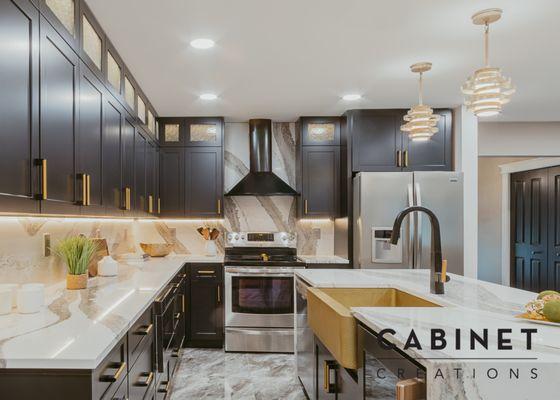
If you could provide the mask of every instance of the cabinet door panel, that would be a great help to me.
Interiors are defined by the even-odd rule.
[[[399,110],[361,110],[348,113],[348,129],[352,139],[353,171],[357,172],[394,171],[400,171],[401,169],[397,164],[397,151],[401,151],[402,147],[402,136],[397,124],[399,114]]]
[[[41,23],[40,108],[40,124],[41,140],[40,157],[47,160],[48,199],[42,202],[41,207],[42,213],[76,213],[80,210],[76,204],[75,189],[76,179],[74,159],[77,124],[76,118],[78,101],[76,102],[78,74],[78,58],[72,50],[43,18]]]
[[[222,308],[219,303],[218,290],[222,290],[220,280],[209,278],[199,278],[201,279],[191,281],[190,296],[192,308],[190,308],[191,316],[190,320],[191,336],[191,341],[222,340],[223,335]],[[223,295],[223,290],[220,295]]]
[[[0,175],[0,210],[4,212],[38,212],[40,203],[33,199],[35,190],[34,183],[33,159],[38,158],[38,70],[39,16],[37,10],[26,1],[14,0],[0,1],[0,36],[5,43],[17,43],[18,46],[4,45],[0,46],[0,114],[0,136],[2,137],[0,155],[0,171],[10,171]]]
[[[132,216],[134,208],[135,193],[134,170],[134,152],[135,130],[133,122],[127,117],[123,120],[123,126],[121,140],[122,180],[121,200],[121,206],[124,210],[125,215]],[[127,196],[129,196],[129,202],[127,202]]]
[[[223,187],[222,172],[222,147],[193,147],[185,149],[185,196],[186,200],[185,204],[186,216],[193,217],[216,217],[221,216]]]
[[[160,177],[161,215],[165,217],[180,217],[184,216],[184,168],[183,164],[184,150],[180,148],[162,148],[160,154]]]
[[[156,200],[155,179],[155,164],[156,152],[155,145],[148,141],[146,151],[146,193],[148,204],[148,213],[155,214],[157,210]]]
[[[147,209],[146,186],[146,152],[147,142],[144,136],[137,130],[135,138],[135,208],[137,216],[145,216]]]
[[[452,170],[452,114],[451,110],[435,110],[434,112],[440,116],[440,120],[437,125],[438,131],[429,141],[413,141],[409,139],[406,132],[402,133],[403,137],[405,156],[404,170],[409,171],[435,171]]]
[[[89,204],[82,206],[82,214],[97,214],[104,213],[102,197],[102,146],[103,124],[103,87],[100,81],[82,64],[80,71],[79,114],[79,133],[77,139],[77,150],[76,154],[77,174],[80,177],[77,182],[79,186],[83,185],[83,174],[90,175]],[[77,189],[77,201],[84,205],[84,195],[83,190]]]
[[[549,205],[548,228],[548,237],[549,241],[548,248],[548,284],[547,289],[560,290],[560,167],[555,167],[548,170],[548,189]]]
[[[108,100],[105,104],[105,122],[103,134],[103,197],[106,213],[109,215],[117,215],[121,214],[121,176],[120,145],[121,133],[122,111],[120,105]]]
[[[302,188],[303,216],[316,217],[336,217],[338,209],[339,185],[339,146],[304,146],[302,157],[302,167],[303,173]]]

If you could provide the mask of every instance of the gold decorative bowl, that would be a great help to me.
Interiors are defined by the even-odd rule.
[[[173,249],[174,245],[165,243],[140,243],[140,246],[145,253],[152,257],[163,257],[168,255]]]

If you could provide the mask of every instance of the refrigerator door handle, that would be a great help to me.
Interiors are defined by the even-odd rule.
[[[407,231],[406,236],[408,239],[406,247],[408,254],[408,260],[410,268],[415,268],[415,261],[414,256],[416,244],[415,221],[414,213],[413,213],[407,217],[407,224],[406,222]],[[414,189],[412,184],[407,184],[407,196],[408,206],[411,207],[415,205],[414,198]]]
[[[415,268],[421,268],[422,258],[422,217],[419,213],[415,213],[414,217],[416,222],[416,228],[415,235],[416,239],[415,260]],[[414,186],[415,194],[415,206],[422,206],[421,188],[419,183],[415,182]]]

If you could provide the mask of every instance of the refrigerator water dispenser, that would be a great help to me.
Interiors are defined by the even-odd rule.
[[[392,227],[372,227],[372,263],[390,263],[401,264],[403,259],[402,246],[403,240],[399,240],[398,245],[393,245],[390,243],[390,239],[392,231]]]

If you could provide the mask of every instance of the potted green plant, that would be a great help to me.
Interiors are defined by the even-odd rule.
[[[92,240],[84,236],[75,236],[62,239],[55,248],[55,252],[65,263],[67,267],[67,289],[73,290],[78,289],[84,289],[87,287],[88,271],[88,266],[93,256],[97,249],[97,244]]]

